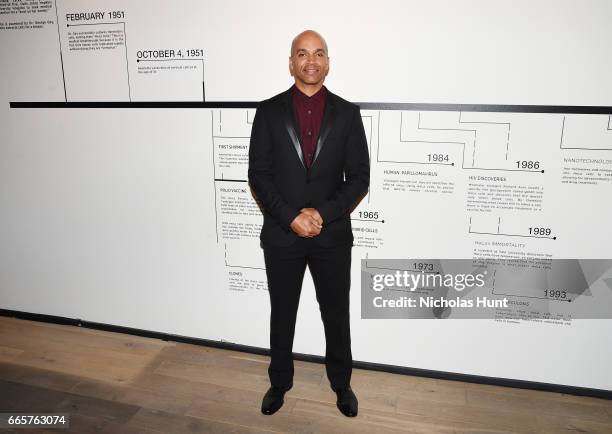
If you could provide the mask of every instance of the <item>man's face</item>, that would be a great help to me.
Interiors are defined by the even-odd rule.
[[[289,60],[289,66],[291,75],[295,78],[295,80],[307,85],[313,85],[322,84],[329,70],[329,60],[324,43],[317,35],[311,33],[307,33],[300,36],[295,42],[292,54]]]

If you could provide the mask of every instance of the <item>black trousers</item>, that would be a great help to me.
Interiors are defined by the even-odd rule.
[[[273,386],[286,387],[292,384],[294,371],[292,352],[297,312],[304,274],[307,264],[312,276],[324,328],[326,343],[325,361],[326,373],[332,388],[338,388],[350,385],[352,366],[349,308],[351,253],[352,246],[348,245],[331,248],[318,246],[315,238],[300,238],[293,245],[286,247],[273,247],[263,246],[271,307],[270,334],[271,361],[268,370],[270,381]]]

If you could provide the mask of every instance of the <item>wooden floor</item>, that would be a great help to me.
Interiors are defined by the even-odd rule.
[[[359,416],[347,419],[335,408],[335,395],[329,387],[323,365],[296,361],[294,387],[286,396],[284,407],[271,417],[260,414],[261,398],[269,386],[267,374],[268,357],[81,328],[0,317],[0,412],[65,412],[71,415],[71,432],[82,434],[93,432],[116,433],[336,433],[388,433],[397,432],[420,433],[612,433],[612,401],[560,394],[423,378],[360,370],[353,370],[352,386],[359,399]]]

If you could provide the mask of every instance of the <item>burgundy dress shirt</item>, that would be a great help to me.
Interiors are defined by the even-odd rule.
[[[323,118],[326,96],[326,89],[324,86],[316,93],[309,97],[293,85],[292,92],[292,101],[294,114],[299,132],[301,146],[305,164],[309,169],[313,160],[317,142],[319,135]]]

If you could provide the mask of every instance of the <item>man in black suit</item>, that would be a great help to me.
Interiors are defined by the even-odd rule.
[[[359,107],[328,91],[322,84],[330,68],[327,45],[318,33],[308,30],[298,35],[292,42],[289,68],[295,83],[290,89],[260,103],[253,121],[249,153],[249,182],[254,195],[262,209],[264,220],[260,238],[264,253],[271,306],[270,335],[271,361],[268,370],[271,385],[262,402],[262,413],[271,415],[282,406],[284,394],[292,387],[294,371],[292,349],[300,292],[307,264],[314,282],[326,338],[325,367],[330,384],[337,396],[337,406],[345,416],[357,416],[357,399],[350,386],[352,363],[349,312],[351,253],[353,242],[350,213],[367,192],[369,185],[369,153]]]

